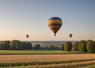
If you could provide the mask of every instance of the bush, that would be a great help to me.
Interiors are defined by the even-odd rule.
[[[91,53],[95,53],[95,42],[91,41],[93,40],[88,40],[86,46],[88,52]]]
[[[86,41],[83,40],[78,43],[78,48],[80,52],[87,52],[86,45]]]
[[[68,51],[72,50],[72,43],[70,42],[65,42],[64,45],[64,51]]]

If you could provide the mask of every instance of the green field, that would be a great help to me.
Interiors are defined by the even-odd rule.
[[[48,55],[53,54],[81,54],[79,53],[83,54],[80,52],[74,51],[70,52],[59,50],[0,50],[0,55],[45,55],[50,54]]]

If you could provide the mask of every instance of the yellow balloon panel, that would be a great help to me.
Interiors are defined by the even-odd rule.
[[[62,24],[62,21],[60,20],[48,20],[48,25],[51,24],[55,23],[58,24]]]

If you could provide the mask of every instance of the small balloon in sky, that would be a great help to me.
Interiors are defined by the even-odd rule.
[[[69,37],[72,38],[72,34],[69,34]]]
[[[62,26],[62,22],[61,18],[57,17],[51,17],[48,21],[48,27],[53,31],[54,35],[55,37],[56,35],[56,34],[61,27]]]
[[[29,34],[26,34],[26,38],[29,38]]]

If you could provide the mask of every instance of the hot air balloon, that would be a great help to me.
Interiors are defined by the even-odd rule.
[[[26,38],[29,38],[29,34],[26,34]]]
[[[54,35],[55,37],[56,35],[56,34],[62,25],[62,21],[61,18],[57,17],[51,17],[48,21],[48,27],[53,31]]]
[[[72,34],[70,34],[69,37],[72,38]]]

